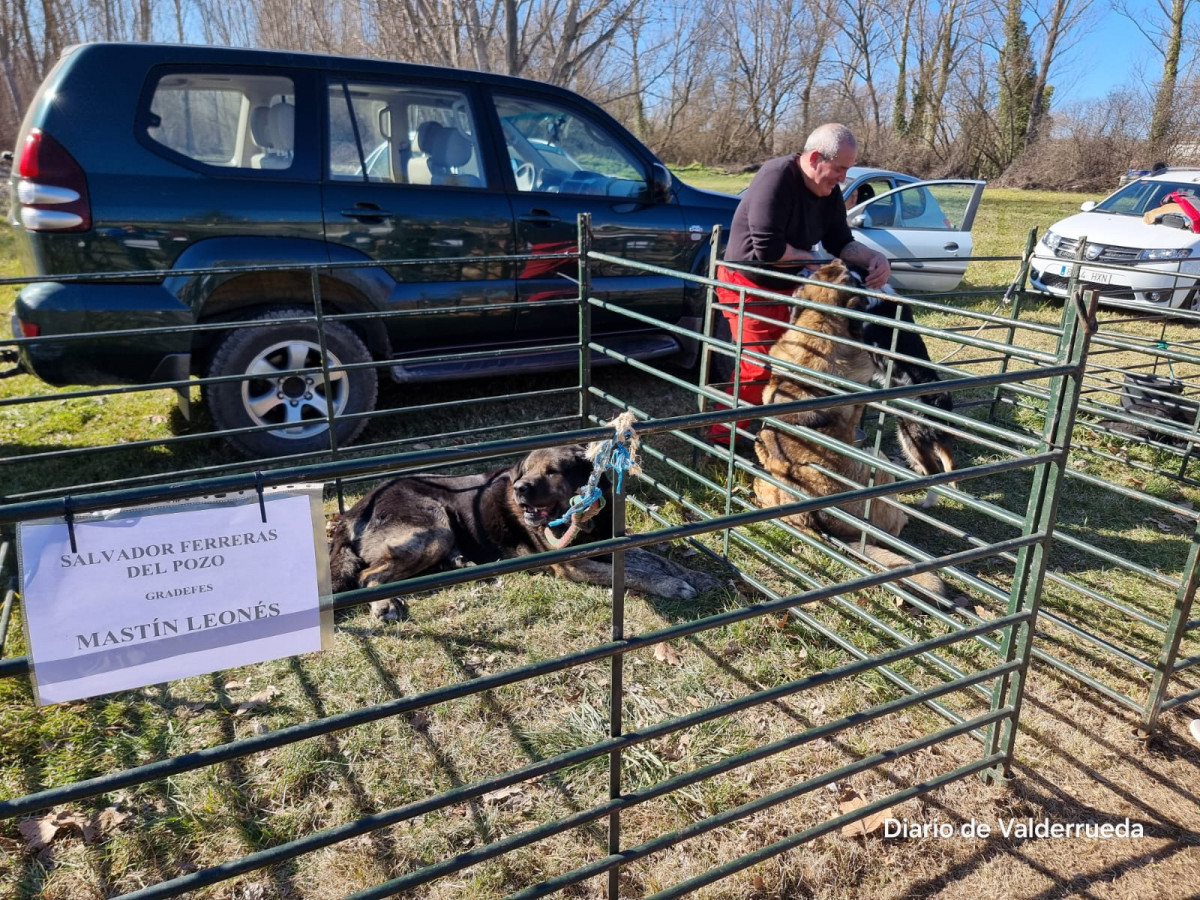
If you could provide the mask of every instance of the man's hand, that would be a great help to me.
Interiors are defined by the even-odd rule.
[[[865,281],[867,287],[877,290],[882,289],[887,283],[890,277],[890,262],[881,254],[875,253],[870,263]]]
[[[865,281],[867,287],[876,290],[882,289],[887,283],[890,278],[890,263],[885,256],[856,241],[852,241],[843,248],[840,256],[846,262],[857,265],[867,270]]]

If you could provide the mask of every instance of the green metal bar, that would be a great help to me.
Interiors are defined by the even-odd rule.
[[[321,362],[320,370],[327,399],[335,396],[331,375],[324,320],[324,314],[320,282],[320,269],[312,268],[309,273]],[[336,430],[336,416],[332,405],[327,405],[325,416],[331,456],[336,457],[339,450]],[[240,379],[245,380],[247,376],[242,375]]]
[[[716,316],[721,314],[717,305],[715,288],[722,230],[720,224],[714,225],[709,237],[707,282],[704,286],[705,296],[704,316],[702,326],[704,338],[712,337],[716,330]],[[701,390],[697,393],[698,411],[707,412],[707,401],[713,354],[711,340],[700,339],[699,377],[696,384]]]

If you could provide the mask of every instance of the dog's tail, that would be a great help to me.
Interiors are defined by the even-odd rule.
[[[329,527],[330,546],[329,551],[332,590],[337,593],[359,588],[359,574],[367,565],[358,553],[350,528],[344,516],[338,516],[331,521]]]
[[[968,606],[968,598],[953,591],[943,578],[932,571],[927,571],[902,579],[902,585],[922,597],[931,601],[937,606],[946,609]],[[865,550],[868,556],[885,568],[897,568],[910,565],[913,561],[887,548],[875,545],[868,545]]]

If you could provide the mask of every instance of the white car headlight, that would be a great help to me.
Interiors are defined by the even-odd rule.
[[[1049,250],[1054,251],[1056,250],[1061,242],[1062,238],[1052,230],[1047,230],[1042,238],[1042,242]]]
[[[1139,259],[1146,260],[1160,261],[1171,260],[1179,260],[1189,258],[1192,254],[1192,248],[1174,249],[1161,248],[1144,250],[1139,255]]]

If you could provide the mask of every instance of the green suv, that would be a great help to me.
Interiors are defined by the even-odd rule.
[[[485,73],[301,53],[168,45],[95,43],[70,48],[43,82],[21,125],[11,179],[10,217],[27,274],[51,277],[22,289],[13,315],[22,368],[54,385],[148,384],[206,378],[205,401],[215,422],[241,450],[255,457],[326,449],[331,416],[341,445],[358,435],[375,405],[378,370],[403,383],[569,368],[577,359],[577,294],[577,214],[591,214],[594,249],[678,272],[704,272],[712,226],[730,222],[737,198],[685,186],[621,125],[593,103],[555,86]],[[599,265],[592,272],[592,294],[663,322],[699,327],[702,293],[677,277]],[[609,344],[638,359],[685,353],[678,339],[623,316],[599,313],[592,326]],[[314,278],[305,264],[320,264],[321,331],[313,321]],[[120,280],[87,278],[98,273],[132,273]]]

